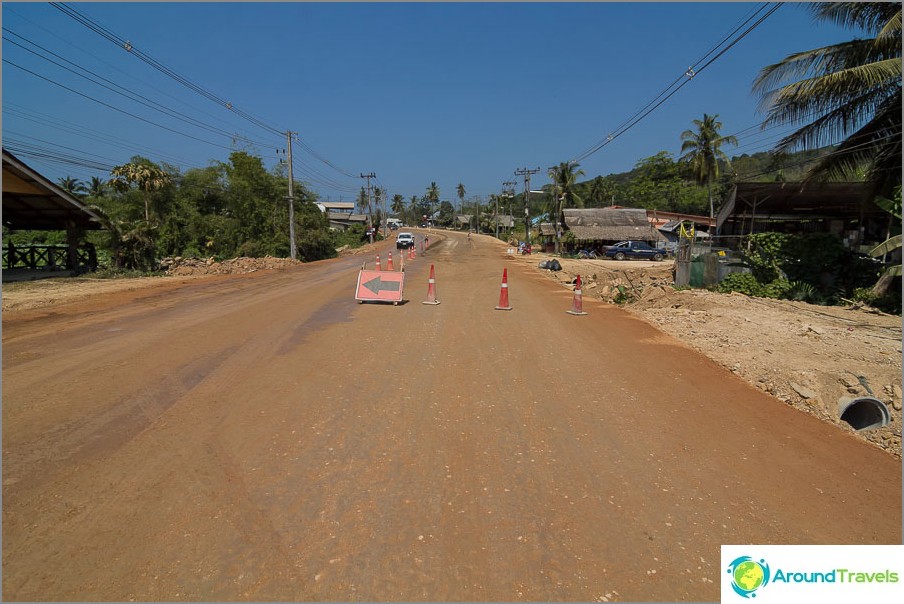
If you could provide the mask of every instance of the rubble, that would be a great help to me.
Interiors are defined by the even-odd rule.
[[[168,276],[188,276],[226,274],[246,274],[264,270],[281,269],[302,264],[302,262],[285,258],[278,258],[270,256],[259,258],[240,257],[217,262],[212,256],[204,259],[178,257],[164,258],[161,262],[161,266]]]

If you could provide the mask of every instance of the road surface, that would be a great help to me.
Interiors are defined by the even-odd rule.
[[[7,600],[362,600],[397,601],[718,600],[721,543],[888,544],[901,542],[901,461],[758,391],[699,354],[617,307],[584,299],[585,317],[570,316],[572,293],[505,255],[505,246],[489,238],[433,232],[429,252],[407,263],[403,305],[355,303],[354,288],[363,256],[346,257],[273,273],[205,279],[37,311],[5,313],[3,320],[3,597]],[[508,267],[510,311],[496,311],[503,269]],[[438,306],[425,305],[429,264],[435,264]]]

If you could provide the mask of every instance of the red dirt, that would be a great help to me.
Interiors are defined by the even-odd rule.
[[[360,255],[271,272],[198,279],[37,309],[3,312],[3,597],[8,600],[717,600],[720,543],[901,543],[901,459],[779,401],[620,307],[584,297],[584,318],[567,315],[573,294],[525,263],[508,258],[494,240],[453,234],[431,234],[431,249],[407,265],[404,305],[355,304],[353,293]],[[495,311],[503,269],[508,267],[512,312]],[[439,306],[422,305],[430,263],[435,264]]]

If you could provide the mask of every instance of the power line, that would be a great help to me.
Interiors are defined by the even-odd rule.
[[[245,111],[236,107],[230,102],[176,72],[137,48],[131,43],[66,3],[50,2],[51,5],[92,31],[125,50],[147,64],[186,87],[272,134],[283,136],[285,130],[268,124]],[[337,166],[318,153],[302,139],[295,137],[299,144],[305,151],[320,161],[348,178],[356,178],[353,174]]]
[[[118,112],[146,123],[194,140],[231,151],[232,149],[214,142],[199,138],[186,133],[166,126],[116,107],[105,102],[78,91],[49,78],[43,76],[31,70],[9,60],[4,58],[2,62],[17,68],[38,78],[59,87]]]
[[[687,71],[656,97],[604,139],[572,160],[572,162],[580,162],[601,149],[629,130],[660,106],[683,87],[744,38],[780,7],[781,3],[776,4],[714,56],[697,69],[693,66],[689,67]],[[742,27],[748,23],[769,4],[766,3],[732,33],[729,37],[733,35]],[[725,39],[713,48],[715,49],[725,44]],[[676,88],[675,85],[681,78],[686,78]],[[670,88],[674,88],[670,92],[666,93]],[[713,52],[711,50],[704,58]]]
[[[123,87],[116,83],[74,63],[23,37],[18,35],[4,27],[3,31],[20,38],[40,49],[88,73],[97,78],[114,86],[120,90],[115,89],[44,56],[8,38],[8,42],[65,70],[102,87],[114,93],[159,112],[204,130],[243,142],[265,146],[270,144],[245,138],[238,135],[204,123],[183,113],[167,108],[144,96]]]
[[[171,94],[154,86],[146,80],[138,78],[134,75],[106,61],[102,58],[36,22],[7,5],[4,10],[31,24],[35,27],[47,33],[61,41],[68,46],[75,49],[101,63],[128,78],[135,81],[148,88],[174,101],[203,115],[208,118],[230,127],[235,127],[234,125]]]
[[[171,155],[167,152],[139,145],[131,141],[94,130],[60,121],[39,112],[29,111],[14,103],[6,102],[3,107],[3,111],[24,120],[30,121],[40,125],[47,126],[57,130],[74,134],[83,139],[89,139],[136,154],[152,155],[173,163],[191,167],[203,167],[191,161]]]
[[[50,2],[51,5],[84,26],[118,46],[122,48],[143,62],[186,87],[245,119],[272,134],[282,136],[285,131],[270,125],[243,110],[236,107],[230,102],[222,98],[164,65],[129,42],[66,3]]]

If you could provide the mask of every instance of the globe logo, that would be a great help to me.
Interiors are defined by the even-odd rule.
[[[732,579],[732,589],[739,595],[745,598],[751,598],[756,597],[755,591],[768,584],[770,577],[770,570],[768,565],[762,559],[758,562],[747,556],[741,556],[732,561],[727,570]]]

